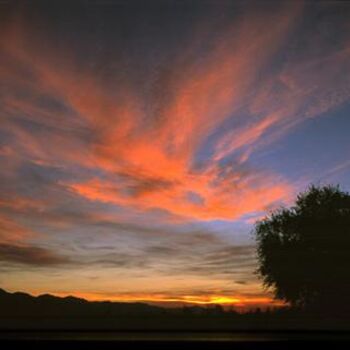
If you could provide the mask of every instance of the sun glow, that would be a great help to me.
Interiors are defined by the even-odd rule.
[[[141,302],[171,307],[173,306],[186,305],[209,305],[221,305],[225,307],[229,306],[236,307],[239,309],[248,310],[255,307],[267,307],[272,306],[277,307],[286,306],[283,302],[278,301],[268,297],[235,297],[215,295],[201,296],[190,295],[176,296],[172,296],[161,294],[114,294],[116,295],[111,294],[87,292],[86,293],[77,291],[72,293],[64,292],[56,292],[51,294],[61,297],[73,296],[85,299],[89,301],[101,301],[124,302]]]

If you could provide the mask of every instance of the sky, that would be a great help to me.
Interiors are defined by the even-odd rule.
[[[343,190],[350,191],[350,3],[341,1],[210,1],[204,0],[88,1],[0,1],[0,287],[10,291],[23,291],[33,294],[73,295],[94,300],[143,301],[167,305],[220,303],[240,308],[281,305],[264,286],[256,273],[257,263],[253,230],[255,222],[275,209],[292,204],[297,194],[312,184],[339,184]]]

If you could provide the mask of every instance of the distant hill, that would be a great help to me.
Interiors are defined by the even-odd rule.
[[[305,313],[299,310],[285,309],[279,309],[262,311],[258,310],[252,311],[242,314],[232,311],[226,311],[218,305],[210,307],[191,306],[173,309],[141,303],[112,302],[108,301],[89,301],[71,296],[65,297],[58,297],[48,294],[35,297],[22,292],[10,293],[0,288],[0,331],[7,330],[52,330],[113,331],[166,331],[170,330],[183,331],[229,331],[252,330],[296,330],[305,329],[350,330],[350,315],[342,313],[325,318],[318,315]]]
[[[18,292],[10,293],[0,288],[0,318],[7,317],[49,317],[74,317],[102,317],[140,315],[150,315],[161,314],[165,311],[163,308],[143,303],[111,302],[109,301],[96,301],[92,302],[84,299],[71,296],[65,297],[57,297],[49,294],[45,294],[35,297],[26,293]]]

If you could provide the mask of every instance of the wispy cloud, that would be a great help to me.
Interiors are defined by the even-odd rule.
[[[34,81],[28,83],[21,77],[10,77],[15,89],[9,91],[4,98],[7,114],[5,130],[16,139],[17,152],[21,152],[38,163],[59,164],[77,164],[83,167],[99,169],[107,174],[107,178],[96,177],[80,183],[66,183],[67,187],[91,200],[104,201],[145,210],[160,208],[176,215],[200,219],[237,218],[247,210],[257,210],[272,202],[282,199],[290,189],[286,183],[269,174],[270,182],[262,184],[267,174],[259,174],[253,170],[256,178],[255,186],[245,180],[238,163],[235,168],[228,167],[225,179],[221,179],[222,167],[217,164],[218,157],[208,160],[206,167],[200,171],[195,171],[192,166],[196,152],[202,143],[239,105],[241,99],[245,98],[259,71],[277,49],[292,25],[298,10],[296,5],[280,10],[280,14],[268,31],[262,32],[266,19],[254,14],[240,19],[233,25],[223,29],[221,35],[211,39],[210,50],[203,50],[210,28],[198,29],[185,50],[168,64],[179,68],[179,74],[166,74],[161,70],[155,72],[156,80],[150,80],[161,92],[154,92],[148,101],[143,101],[127,84],[113,94],[106,90],[95,73],[85,67],[78,69],[72,65],[72,61],[62,57],[51,47],[46,55],[37,57],[38,42],[27,43],[24,39],[26,35],[16,28],[8,33],[9,39],[3,40],[3,49],[34,74]],[[188,200],[187,192],[194,192],[201,200],[201,206]],[[19,99],[18,90],[25,87],[30,84],[30,95]],[[234,142],[247,144],[254,130],[249,129],[246,136]],[[241,179],[241,190],[236,187],[237,179]],[[231,201],[225,194],[231,190]],[[262,197],[256,195],[260,192],[265,192]],[[199,58],[199,49],[204,51]],[[253,124],[252,129],[260,129]]]

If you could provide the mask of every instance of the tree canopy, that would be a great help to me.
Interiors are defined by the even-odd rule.
[[[296,307],[315,310],[350,310],[350,194],[341,190],[338,186],[312,186],[306,191],[298,195],[295,205],[290,208],[280,208],[256,223],[254,232],[257,243],[257,250],[259,265],[258,272],[262,278],[265,286],[273,289],[276,298],[281,299]]]

